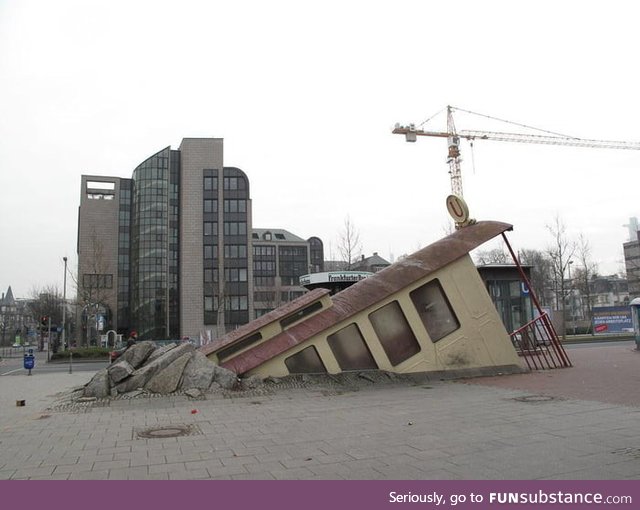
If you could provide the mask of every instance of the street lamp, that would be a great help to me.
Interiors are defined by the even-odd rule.
[[[569,292],[570,300],[570,314],[571,320],[572,334],[575,334],[574,300],[573,297],[573,282],[571,276],[571,265],[573,264],[573,260],[568,260],[568,273],[569,281],[570,289],[569,287],[570,294]]]
[[[67,264],[67,258],[66,255],[63,259],[64,263],[63,296],[62,324],[61,351],[65,351],[66,333],[66,286]]]

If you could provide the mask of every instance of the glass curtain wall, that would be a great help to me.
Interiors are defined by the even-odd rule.
[[[118,237],[118,291],[117,332],[126,336],[130,329],[130,261],[131,205],[131,196],[132,180],[128,179],[120,179],[120,186],[119,229]]]
[[[169,202],[170,180],[175,182],[175,178],[171,179],[170,169],[171,149],[167,148],[149,158],[135,169],[133,175],[133,191],[132,202],[133,212],[131,226],[132,232],[131,269],[132,273],[131,292],[131,314],[140,340],[164,339],[170,337],[168,296],[169,268],[169,246],[178,244],[169,240],[170,223]],[[171,263],[177,265],[177,259]]]

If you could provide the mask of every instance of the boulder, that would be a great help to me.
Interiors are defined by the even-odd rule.
[[[107,369],[106,368],[99,371],[84,388],[84,397],[89,397],[104,398],[111,395],[109,376]]]
[[[225,389],[234,389],[238,382],[238,377],[234,372],[214,364],[214,374],[213,381],[221,387]]]
[[[208,359],[204,354],[199,351],[195,351],[192,356],[183,373],[183,377],[181,385],[182,389],[187,389],[196,388],[202,390],[207,390],[210,386],[214,376],[215,368],[215,364]]]
[[[149,392],[163,394],[169,394],[181,389],[191,396],[199,396],[206,391],[256,388],[264,383],[259,377],[251,376],[241,381],[234,372],[216,365],[190,343],[174,343],[158,348],[151,342],[139,342],[125,351],[117,362],[97,373],[83,389],[83,396],[99,398],[136,395],[141,392]]]
[[[162,356],[171,350],[177,347],[179,345],[176,343],[170,343],[160,347],[156,347],[149,357],[146,363],[150,363]]]
[[[167,394],[175,392],[179,385],[185,367],[192,357],[192,352],[187,352],[174,361],[165,368],[157,372],[149,381],[145,386],[147,390],[154,393]]]
[[[116,386],[119,393],[126,393],[130,391],[145,387],[146,385],[155,374],[167,367],[177,359],[186,353],[192,353],[195,349],[193,345],[189,343],[184,343],[164,352],[161,356],[155,358],[155,352],[153,361],[150,359],[145,365],[137,370],[128,378]]]
[[[134,372],[134,368],[130,363],[125,360],[122,360],[109,366],[107,370],[112,383],[114,384],[119,382],[128,377]]]
[[[126,349],[124,353],[120,357],[120,359],[127,362],[135,369],[139,368],[156,349],[155,343],[148,341],[147,341],[137,343]]]

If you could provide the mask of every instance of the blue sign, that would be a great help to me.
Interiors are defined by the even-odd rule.
[[[24,368],[28,370],[30,370],[34,368],[35,364],[35,356],[32,354],[25,354],[24,357]]]
[[[595,307],[592,309],[593,317],[593,329],[596,334],[607,334],[618,333],[633,332],[633,326],[631,314],[631,308],[622,306],[624,307]]]

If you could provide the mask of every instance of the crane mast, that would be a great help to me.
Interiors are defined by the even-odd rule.
[[[448,105],[447,110],[448,155],[447,161],[449,168],[451,183],[451,188],[452,194],[463,198],[461,164],[460,151],[459,146],[460,138],[457,136],[452,112],[452,108]]]
[[[506,132],[474,130],[456,130],[453,115],[453,106],[447,106],[447,131],[426,131],[418,128],[413,124],[406,126],[396,125],[391,133],[405,135],[407,142],[416,142],[418,136],[447,138],[448,144],[448,154],[447,163],[449,167],[452,194],[462,198],[463,194],[460,149],[460,140],[465,139],[472,142],[476,140],[503,141],[510,142],[568,146],[609,149],[640,150],[640,142],[619,141],[588,139],[564,136],[548,132],[544,134],[529,134]],[[487,116],[481,115],[496,120],[502,120]],[[519,124],[523,127],[530,127]]]

